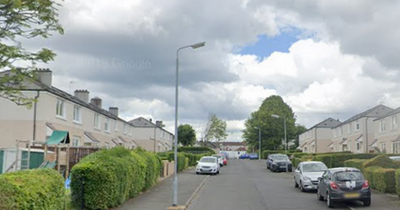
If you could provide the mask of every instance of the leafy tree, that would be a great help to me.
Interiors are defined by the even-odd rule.
[[[205,141],[212,140],[217,140],[218,142],[226,139],[228,135],[226,132],[226,126],[227,126],[226,122],[221,119],[218,118],[214,113],[210,113],[209,116],[205,133]]]
[[[185,125],[180,125],[178,128],[178,142],[182,144],[184,146],[190,146],[194,145],[196,140],[196,136],[195,131],[192,126],[188,124],[183,124]]]
[[[290,106],[286,104],[280,96],[274,95],[265,99],[258,110],[252,113],[245,123],[245,128],[242,136],[246,143],[254,148],[259,148],[258,141],[258,128],[262,129],[261,130],[261,142],[262,150],[273,150],[277,149],[282,146],[282,144],[284,137],[284,118],[286,122],[286,126],[287,140],[295,138],[296,132],[295,121],[294,114]],[[272,115],[278,115],[279,118],[272,117]]]
[[[36,37],[47,38],[51,36],[51,32],[57,32],[63,35],[63,29],[58,20],[58,11],[57,7],[61,5],[51,0],[0,0],[0,70],[11,71],[7,74],[3,74],[0,78],[0,97],[10,100],[19,105],[30,105],[34,99],[29,98],[22,94],[21,90],[25,88],[23,81],[28,77],[33,78],[36,65],[38,62],[45,63],[54,60],[55,54],[51,50],[44,48],[36,52],[25,49],[20,41],[24,39],[31,39]]]
[[[294,141],[295,144],[290,148],[292,149],[296,149],[299,145],[299,135],[305,132],[306,130],[307,132],[307,128],[305,126],[301,125],[296,125],[295,129],[296,129],[295,143]]]

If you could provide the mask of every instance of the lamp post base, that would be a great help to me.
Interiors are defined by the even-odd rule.
[[[186,206],[170,206],[172,207],[168,207],[167,210],[185,210],[186,208]]]

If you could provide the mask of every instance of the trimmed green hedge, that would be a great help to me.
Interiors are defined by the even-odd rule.
[[[140,149],[132,151],[121,147],[117,147],[107,150],[102,150],[87,156],[72,168],[71,173],[71,196],[73,205],[77,209],[106,209],[118,206],[129,198],[137,195],[141,192],[148,189],[156,183],[160,173],[160,162],[154,154]]]
[[[380,192],[389,193],[395,193],[396,191],[396,181],[395,179],[396,169],[384,168],[380,168],[382,169],[375,170],[373,173],[373,178],[374,188],[380,191]]]
[[[344,162],[344,166],[347,167],[351,167],[356,168],[364,172],[364,163],[369,160],[365,159],[349,159],[351,160],[347,160]]]
[[[52,169],[34,169],[30,170],[24,170],[15,172],[7,173],[0,175],[0,209],[5,210],[12,210],[27,209],[34,210],[51,209],[60,210],[64,209],[64,200],[65,190],[63,177],[56,171]]]
[[[374,177],[375,171],[383,169],[382,167],[377,166],[373,166],[371,167],[365,168],[364,173],[363,173],[366,180],[368,180],[369,184],[371,187],[372,188],[376,189],[376,187],[374,181],[375,181]]]
[[[195,154],[208,153],[215,154],[215,151],[208,147],[200,147],[184,146],[180,146],[182,147],[178,147],[178,152],[192,153]]]
[[[400,169],[397,169],[395,173],[396,191],[398,196],[399,194],[400,196]]]
[[[315,156],[314,159],[316,161],[320,161],[324,163],[328,168],[332,168],[332,155],[317,155],[319,156]]]
[[[177,155],[177,160],[178,158],[177,164],[178,172],[180,172],[187,168],[186,166],[185,168],[186,159],[185,154],[181,152],[178,152]],[[168,160],[170,161],[174,161],[174,154],[175,153],[171,152],[169,153],[168,154]]]
[[[383,168],[399,168],[399,162],[394,161],[389,158],[388,156],[384,155],[380,155],[376,157],[365,162],[364,165],[365,168],[373,166],[379,166]]]
[[[299,158],[293,158],[292,161],[293,168],[297,168],[297,166],[301,161],[301,159]]]

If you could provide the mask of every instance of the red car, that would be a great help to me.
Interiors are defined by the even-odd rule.
[[[226,155],[224,154],[220,154],[222,157],[223,161],[223,165],[227,165],[228,160],[227,159]]]

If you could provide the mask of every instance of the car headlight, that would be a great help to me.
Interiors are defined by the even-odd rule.
[[[303,176],[303,180],[306,181],[311,181],[311,178],[306,176]]]

